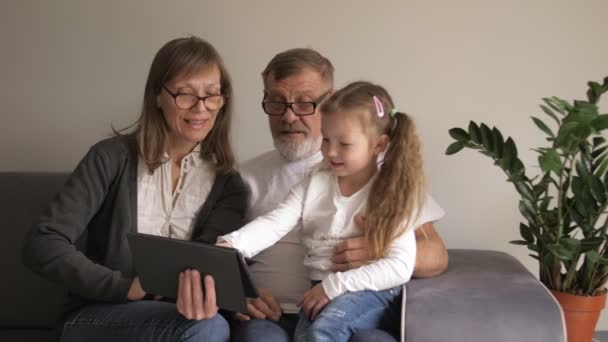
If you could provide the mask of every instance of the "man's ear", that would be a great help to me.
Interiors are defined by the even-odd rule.
[[[377,140],[375,145],[374,148],[374,153],[378,155],[382,153],[386,150],[387,147],[389,142],[389,138],[387,134],[382,134]]]

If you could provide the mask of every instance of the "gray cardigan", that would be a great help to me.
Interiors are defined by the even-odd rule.
[[[98,301],[109,302],[125,302],[130,285],[135,274],[126,237],[127,233],[137,231],[137,156],[134,139],[130,136],[116,136],[95,144],[84,157],[26,239],[23,250],[23,262],[35,272],[67,287],[71,295],[67,310],[75,309],[85,303]],[[207,198],[197,215],[191,240],[213,243],[219,235],[228,233],[243,225],[248,198],[248,189],[237,172],[228,174],[218,174]]]

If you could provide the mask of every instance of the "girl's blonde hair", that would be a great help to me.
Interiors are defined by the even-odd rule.
[[[166,161],[163,155],[168,149],[169,131],[162,112],[158,107],[156,99],[165,83],[178,76],[187,75],[215,66],[219,68],[221,93],[225,96],[225,103],[219,111],[213,127],[201,144],[201,157],[205,160],[211,161],[215,164],[216,172],[221,174],[233,172],[235,160],[229,137],[233,105],[231,80],[220,55],[212,45],[203,39],[194,36],[190,37],[174,39],[165,44],[156,54],[151,65],[145,87],[143,104],[141,114],[138,120],[132,125],[114,133],[119,134],[134,127],[130,135],[137,141],[138,154],[144,161],[150,173]]]
[[[367,82],[359,81],[350,84],[338,91],[322,104],[320,109],[323,116],[338,112],[358,116],[365,132],[369,134],[386,134],[389,138],[389,144],[375,180],[372,186],[367,202],[366,223],[365,235],[368,241],[373,257],[377,259],[385,256],[391,242],[406,231],[404,230],[417,219],[424,203],[426,195],[426,189],[420,141],[418,137],[411,117],[402,112],[391,113],[395,107],[391,98],[383,87]],[[374,95],[381,103],[385,114],[380,118],[374,100]]]

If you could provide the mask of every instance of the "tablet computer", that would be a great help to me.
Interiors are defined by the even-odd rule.
[[[239,312],[247,312],[246,297],[254,298],[259,296],[254,286],[243,257],[236,249],[217,246],[200,242],[187,241],[137,233],[128,233],[127,237],[131,251],[135,270],[143,289],[148,293],[169,298],[177,298],[179,273],[187,269],[197,269],[203,276],[209,274],[215,279],[217,306],[223,309]]]

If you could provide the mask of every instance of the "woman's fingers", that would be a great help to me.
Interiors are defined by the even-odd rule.
[[[178,293],[177,304],[177,308],[178,312],[188,319],[191,319],[191,315],[190,310],[188,303],[190,303],[189,293],[190,291],[190,281],[188,276],[187,278],[188,271],[180,272],[179,278]]]
[[[216,299],[215,285],[212,277],[208,275],[204,277],[204,293],[200,273],[196,270],[187,270],[179,274],[179,280],[177,304],[177,308],[178,312],[188,319],[200,320],[210,318],[216,314],[218,310]]]
[[[214,280],[212,276],[206,275],[204,278],[205,287],[204,304],[203,308],[204,318],[210,318],[217,314],[218,309],[216,301],[216,293]],[[200,286],[200,280],[199,283]]]
[[[191,291],[192,291],[191,295],[192,301],[191,303],[193,316],[191,319],[199,320],[205,318],[205,313],[203,307],[203,295],[201,281],[200,273],[196,270],[191,270]]]

